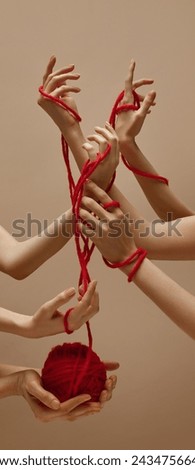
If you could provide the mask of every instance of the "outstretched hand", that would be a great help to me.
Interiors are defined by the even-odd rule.
[[[80,79],[80,74],[74,72],[74,64],[68,65],[56,71],[53,71],[54,67],[56,63],[56,57],[52,56],[49,61],[47,65],[46,70],[44,74],[42,83],[43,87],[43,91],[49,95],[55,98],[59,98],[72,109],[78,113],[77,107],[74,99],[71,93],[77,93],[81,90],[78,86],[68,85],[66,81],[74,81]],[[75,124],[75,118],[67,111],[58,105],[46,98],[40,94],[40,95],[37,101],[40,106],[45,110],[59,127],[62,125],[69,127]]]
[[[64,313],[61,313],[58,309],[73,298],[76,292],[74,288],[70,288],[61,293],[46,303],[31,317],[27,317],[26,328],[26,336],[32,338],[38,338],[58,334],[64,332]],[[73,331],[79,328],[93,317],[99,310],[99,296],[96,290],[97,281],[91,281],[84,296],[80,298],[76,305],[72,310],[68,318],[68,328]]]
[[[122,143],[126,139],[134,139],[139,133],[142,127],[146,117],[151,111],[151,107],[155,105],[155,99],[156,95],[155,91],[151,91],[145,95],[138,93],[139,100],[141,104],[139,110],[129,110],[121,112],[118,115],[115,128],[119,138],[119,142]],[[120,104],[120,105],[131,104],[134,102],[133,91],[135,91],[139,88],[144,85],[150,85],[154,82],[152,79],[141,79],[133,82],[134,77],[135,65],[136,65],[134,60],[131,60],[127,77],[125,81],[124,97]]]

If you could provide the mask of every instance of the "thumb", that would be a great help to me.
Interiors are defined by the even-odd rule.
[[[104,363],[106,370],[110,371],[118,369],[120,366],[121,365],[117,362],[104,362]]]
[[[69,288],[62,292],[52,299],[44,304],[44,311],[47,310],[47,312],[49,315],[54,312],[61,307],[66,303],[70,301],[75,294],[75,288]]]
[[[33,380],[30,387],[29,394],[40,401],[42,403],[49,408],[53,409],[54,410],[58,410],[60,407],[60,403],[58,399],[51,393],[44,389],[41,385],[42,384],[38,382],[34,380]]]

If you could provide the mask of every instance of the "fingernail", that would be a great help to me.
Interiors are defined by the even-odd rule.
[[[68,294],[73,295],[71,294],[75,294],[76,290],[75,292],[75,288],[71,288],[68,290]]]

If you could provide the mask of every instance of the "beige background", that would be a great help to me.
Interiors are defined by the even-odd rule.
[[[114,99],[123,87],[123,81],[131,56],[137,60],[136,78],[147,76],[154,78],[159,103],[147,121],[138,142],[159,173],[168,176],[173,189],[190,207],[195,207],[194,172],[194,120],[195,98],[194,88],[195,72],[194,52],[195,0],[105,0],[59,1],[1,0],[0,36],[0,60],[1,64],[0,87],[1,136],[0,143],[1,167],[1,223],[11,232],[13,218],[25,218],[28,211],[34,217],[51,221],[70,206],[65,171],[60,149],[60,136],[53,124],[36,104],[37,92],[46,62],[52,53],[56,53],[59,65],[75,62],[81,75],[82,92],[77,100],[85,132],[91,133],[95,124],[103,125],[109,115]],[[118,386],[112,400],[100,414],[74,423],[57,422],[46,425],[36,422],[25,402],[18,397],[0,401],[1,449],[192,449],[194,445],[195,350],[193,341],[168,320],[164,314],[133,285],[129,285],[121,274],[106,270],[97,252],[91,263],[91,276],[98,278],[101,301],[101,311],[93,321],[94,349],[105,359],[118,360],[122,364],[118,373]],[[20,282],[1,274],[1,306],[31,315],[42,303],[68,286],[77,285],[78,267],[73,243],[68,246],[27,279]],[[64,340],[63,336],[40,340],[28,340],[1,333],[0,361],[24,365],[41,366],[50,348]],[[154,216],[132,176],[121,166],[118,172],[118,185],[147,218]],[[195,294],[194,279],[195,265],[191,262],[157,262],[159,266],[174,279]],[[74,338],[87,342],[86,332],[84,327]]]

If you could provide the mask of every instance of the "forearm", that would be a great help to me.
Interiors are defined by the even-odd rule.
[[[60,121],[60,126],[58,123],[58,126],[70,149],[73,155],[78,168],[81,173],[81,171],[83,166],[88,159],[87,155],[86,150],[82,148],[82,146],[86,141],[86,139],[82,131],[80,124],[77,121],[72,127],[71,125],[68,129],[66,124],[62,122],[62,124]]]
[[[133,279],[134,284],[148,297],[178,326],[195,340],[195,297],[184,289],[165,274],[157,267],[153,265],[151,261],[147,259],[145,259]],[[131,266],[128,266],[121,269],[127,276]]]
[[[40,373],[40,369],[31,368],[20,366],[4,364],[0,364],[0,399],[12,396],[21,396],[21,379],[23,378],[25,371],[34,371],[38,373],[39,374]]]
[[[173,220],[182,217],[184,217],[195,214],[192,210],[186,207],[175,195],[171,190],[169,186],[157,180],[141,176],[134,174],[147,199],[150,204],[158,215],[162,220]],[[149,161],[148,161],[134,141],[129,139],[125,139],[121,144],[121,151],[124,156],[130,165],[131,165],[142,171],[156,175],[158,175],[157,171],[154,168]]]
[[[27,315],[23,315],[0,307],[0,331],[17,335],[25,337],[30,337],[31,335],[31,319],[32,318]]]
[[[126,236],[132,236],[137,247],[143,247],[147,252],[149,259],[160,260],[195,260],[195,254],[194,232],[195,228],[195,215],[177,219],[169,222],[163,222],[158,219],[151,222],[148,222],[128,200],[124,196],[114,184],[109,193],[109,196],[120,203],[120,207],[123,213],[128,216],[129,222],[129,226],[126,231]]]
[[[18,385],[19,379],[21,372],[22,372],[28,368],[13,365],[1,364],[0,365],[0,399],[12,396],[20,395]]]
[[[23,279],[32,273],[48,259],[58,252],[59,250],[63,248],[73,235],[74,226],[73,222],[72,211],[70,210],[55,220],[45,229],[39,234],[22,242],[16,242],[14,243],[10,242],[10,236],[4,232],[4,245],[6,249],[1,253],[1,270],[6,273],[17,279]],[[6,245],[6,239],[7,241],[7,248]]]

